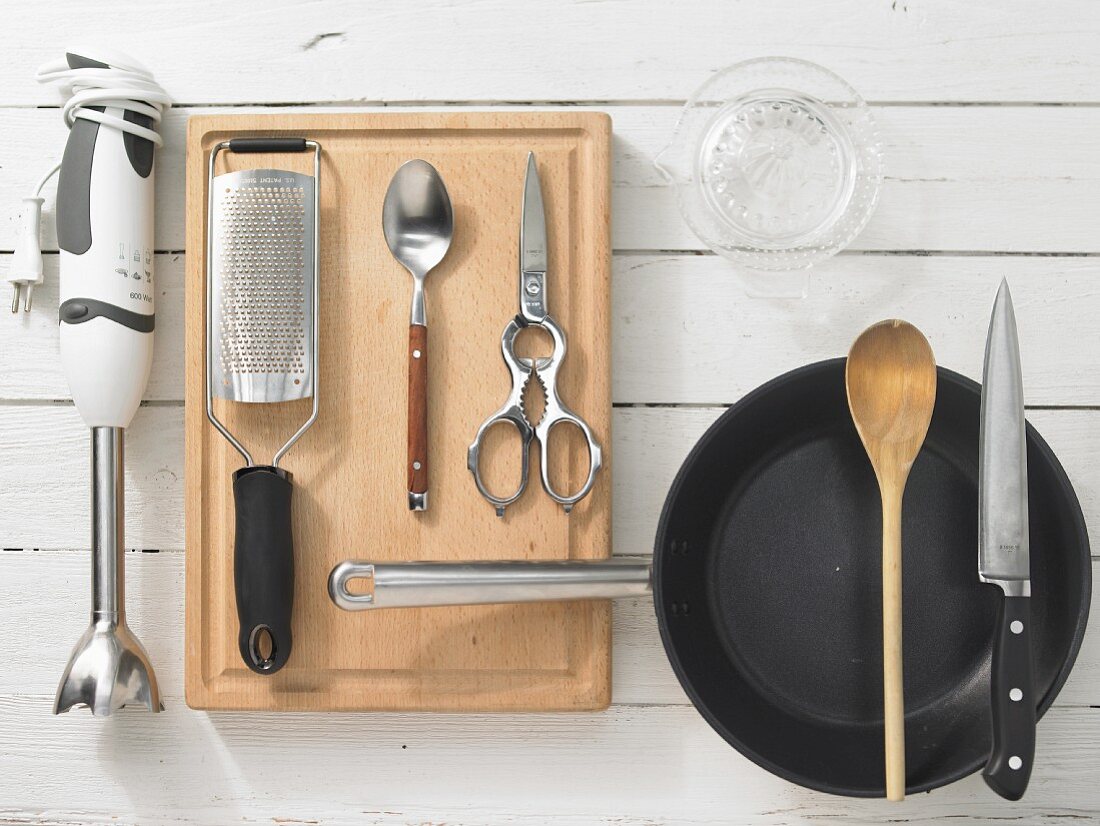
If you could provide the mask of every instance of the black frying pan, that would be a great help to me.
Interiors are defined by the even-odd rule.
[[[714,423],[687,457],[667,496],[655,543],[651,574],[656,616],[668,658],[687,694],[710,725],[733,746],[767,770],[801,785],[839,795],[884,795],[881,630],[881,509],[875,477],[850,418],[845,392],[843,358],[795,370],[768,383],[738,402]],[[976,383],[940,368],[936,406],[925,445],[907,481],[903,518],[905,696],[907,792],[914,793],[945,785],[982,767],[991,749],[989,678],[992,638],[1001,593],[977,576],[977,466],[980,390]],[[597,563],[343,563],[331,573],[330,594],[342,608],[500,602],[645,594],[650,584],[648,564]],[[1072,668],[1086,624],[1091,586],[1090,549],[1080,506],[1064,471],[1041,436],[1027,428],[1032,562],[1032,638],[1040,716],[1050,706]],[[353,594],[347,583],[356,578],[372,579],[373,592]]]
[[[667,655],[683,687],[704,717],[731,745],[768,770],[801,785],[841,795],[884,795],[881,628],[881,518],[877,483],[849,416],[842,358],[793,371],[764,385],[731,408],[709,429],[685,461],[667,497],[654,546],[655,609]],[[978,384],[940,367],[936,405],[926,442],[908,480],[903,511],[904,636],[907,792],[914,793],[945,785],[982,767],[991,749],[989,678],[992,637],[1001,593],[979,582],[977,572],[977,463],[980,393]],[[1049,708],[1071,669],[1085,629],[1091,589],[1090,549],[1080,505],[1060,463],[1037,432],[1027,427],[1035,672],[1039,715]]]

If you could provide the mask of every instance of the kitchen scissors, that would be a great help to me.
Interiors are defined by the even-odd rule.
[[[506,508],[522,495],[528,485],[530,444],[536,439],[540,446],[540,470],[542,485],[547,494],[569,513],[575,504],[589,494],[602,463],[602,451],[588,424],[562,402],[557,391],[557,377],[567,351],[566,334],[548,313],[546,291],[547,261],[547,235],[544,205],[534,153],[528,153],[520,234],[519,299],[520,313],[506,326],[501,339],[501,351],[512,380],[511,390],[503,406],[482,423],[468,451],[468,467],[482,496],[495,506],[497,516],[503,516]],[[484,484],[479,471],[480,446],[487,431],[495,425],[506,421],[517,429],[521,438],[522,464],[519,486],[510,496],[497,497]],[[587,480],[575,493],[568,495],[556,491],[549,478],[548,444],[551,430],[561,424],[572,424],[584,435],[589,457]],[[514,348],[516,338],[522,329],[538,326],[551,336],[553,348],[549,356],[536,358],[518,357]],[[524,389],[532,378],[538,380],[544,390],[545,406],[542,417],[533,425],[527,417],[524,402]]]

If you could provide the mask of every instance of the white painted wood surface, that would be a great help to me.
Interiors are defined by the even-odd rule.
[[[1079,493],[1093,536],[1100,528],[1100,231],[1100,153],[1100,5],[1069,0],[955,3],[944,0],[685,2],[495,0],[382,2],[148,3],[54,1],[4,7],[8,40],[0,60],[0,272],[10,259],[18,200],[60,152],[65,139],[56,92],[33,83],[34,68],[72,43],[97,40],[125,47],[150,65],[180,103],[165,119],[167,147],[158,160],[158,333],[155,371],[127,444],[128,601],[132,621],[154,659],[169,711],[156,718],[133,711],[103,722],[79,711],[54,719],[49,703],[68,650],[85,623],[88,571],[86,434],[68,398],[56,355],[56,256],[47,256],[48,282],[29,317],[0,319],[0,548],[0,716],[0,823],[126,823],[771,824],[962,820],[1059,824],[1100,819],[1100,634],[1090,632],[1069,683],[1039,730],[1038,761],[1028,796],[1018,805],[998,800],[977,777],[894,806],[822,796],[774,778],[727,747],[689,706],[662,653],[650,605],[637,600],[615,606],[614,706],[602,715],[200,715],[182,703],[183,520],[182,423],[182,274],[184,251],[181,138],[189,113],[253,105],[542,106],[568,103],[610,111],[614,120],[614,545],[616,554],[648,554],[666,488],[691,445],[726,406],[763,381],[801,363],[841,354],[863,326],[886,315],[908,317],[928,333],[941,364],[978,376],[988,310],[997,280],[1008,274],[1017,300],[1030,418],[1060,455]],[[878,212],[850,250],[814,271],[805,300],[749,298],[736,268],[699,250],[651,163],[675,123],[678,105],[711,71],[736,60],[771,52],[809,58],[840,72],[874,104],[886,149],[888,177]],[[43,241],[56,249],[50,214]]]

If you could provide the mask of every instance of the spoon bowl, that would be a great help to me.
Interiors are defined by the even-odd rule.
[[[875,472],[880,489],[883,533],[882,550],[884,706],[886,791],[888,800],[901,801],[905,793],[904,713],[903,689],[901,520],[904,489],[911,468],[925,439],[935,405],[937,373],[933,352],[925,337],[912,325],[898,319],[877,323],[862,333],[850,349],[846,369],[846,387],[851,416]]]
[[[422,278],[442,261],[450,246],[453,235],[453,211],[447,190],[437,170],[428,162],[417,159],[408,161],[400,167],[389,184],[383,206],[383,232],[391,253],[416,278]]]
[[[876,323],[861,334],[850,350],[846,371],[846,382],[850,409],[856,428],[877,472],[882,468],[897,474],[904,471],[903,480],[925,439],[936,395],[936,366],[932,350],[922,333],[911,324],[897,319]]]

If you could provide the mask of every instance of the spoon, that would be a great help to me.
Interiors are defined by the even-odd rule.
[[[408,365],[407,476],[408,506],[411,511],[425,511],[428,505],[427,352],[427,334],[424,283],[428,272],[437,266],[447,253],[453,236],[453,211],[446,188],[436,169],[425,160],[409,160],[398,169],[388,187],[383,206],[383,231],[391,253],[413,276],[414,282],[409,332]]]
[[[904,712],[902,634],[902,592],[901,521],[904,490],[911,467],[925,439],[935,403],[937,378],[935,359],[928,341],[915,326],[900,320],[885,320],[870,327],[857,338],[849,353],[846,369],[847,396],[853,421],[876,474],[881,495],[883,532],[882,551],[884,704],[886,797],[893,802],[905,799]]]

